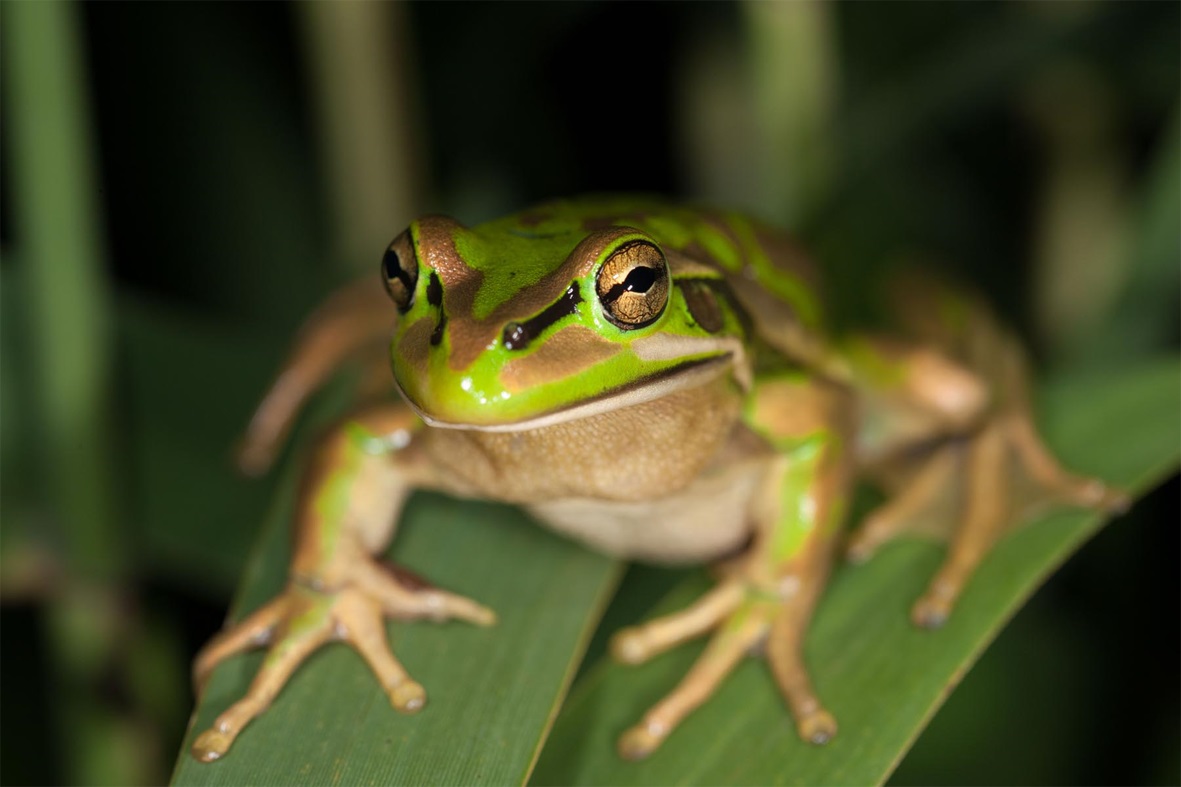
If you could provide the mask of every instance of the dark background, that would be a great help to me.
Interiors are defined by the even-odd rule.
[[[22,110],[11,85],[32,63],[6,54],[0,138],[3,484],[0,508],[4,553],[0,779],[4,784],[164,780],[189,713],[187,661],[220,623],[270,494],[270,482],[241,482],[227,470],[227,450],[298,322],[330,286],[377,263],[354,249],[333,194],[336,172],[306,7],[285,4],[105,3],[66,8],[86,109],[75,131],[92,157],[93,179],[79,181],[97,211],[92,296],[106,317],[87,323],[87,308],[67,299],[75,269],[31,255],[21,147],[13,130]],[[753,61],[750,27],[739,4],[422,4],[400,7],[390,17],[388,79],[405,87],[393,116],[410,130],[401,170],[371,174],[394,180],[410,213],[449,212],[470,224],[548,197],[595,191],[649,191],[708,201],[750,195],[745,207],[791,227],[824,264],[838,321],[866,319],[875,282],[899,254],[928,258],[981,288],[1027,340],[1041,369],[1088,365],[1110,370],[1178,346],[1177,162],[1181,15],[1177,4],[842,4],[823,9],[833,76],[821,145],[835,163],[825,178],[776,203],[776,178],[761,161],[739,113],[753,104],[736,93]],[[1025,608],[953,696],[894,776],[898,783],[1177,783],[1179,765],[1178,484],[1174,478],[1088,545]],[[39,319],[69,331],[102,333],[100,414],[94,459],[61,469],[51,401],[38,387],[53,362]],[[1078,261],[1110,268],[1083,297],[1094,305],[1070,319],[1043,320],[1054,292],[1089,278],[1040,244],[1055,219],[1087,229],[1106,221],[1132,239],[1120,253]],[[1172,232],[1162,248],[1137,241],[1161,204]],[[62,276],[62,301],[26,294]],[[77,488],[104,488],[84,510],[69,503]],[[392,210],[385,233],[392,238],[411,217]],[[700,127],[720,128],[703,147]]]

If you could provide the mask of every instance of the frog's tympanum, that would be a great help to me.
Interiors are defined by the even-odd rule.
[[[471,228],[436,215],[416,221],[383,252],[380,279],[341,290],[313,315],[248,429],[241,458],[246,470],[264,470],[303,401],[347,357],[390,336],[389,357],[400,396],[363,406],[320,439],[303,478],[289,582],[281,594],[209,642],[195,662],[198,685],[227,657],[263,643],[270,649],[248,692],[196,739],[192,753],[205,762],[222,757],[245,726],[266,708],[298,665],[324,643],[344,639],[362,654],[397,711],[417,712],[427,696],[388,647],[385,619],[455,619],[490,627],[496,614],[475,601],[426,585],[377,561],[390,543],[407,496],[418,488],[521,505],[541,524],[614,556],[667,564],[720,563],[717,585],[688,609],[615,634],[612,653],[624,663],[641,663],[693,637],[710,636],[709,645],[681,682],[618,739],[622,756],[639,759],[651,753],[752,651],[762,654],[803,739],[821,745],[837,733],[837,723],[813,688],[800,646],[837,553],[860,562],[896,534],[944,531],[949,554],[911,610],[914,624],[935,628],[945,621],[975,569],[1002,533],[1048,503],[1115,509],[1124,498],[1098,480],[1068,474],[1047,450],[1031,421],[1027,375],[1016,341],[972,298],[916,277],[899,290],[894,335],[832,336],[809,262],[781,233],[742,215],[637,198],[595,198],[555,202]],[[853,483],[865,477],[886,491],[886,500],[843,542],[842,528]]]

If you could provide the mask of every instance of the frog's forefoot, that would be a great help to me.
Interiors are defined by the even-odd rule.
[[[616,746],[623,759],[636,760],[650,756],[688,715],[707,700],[741,660],[752,653],[765,652],[772,674],[795,718],[800,738],[819,745],[831,739],[838,731],[834,717],[819,703],[802,660],[800,645],[807,622],[812,593],[807,592],[780,598],[751,587],[739,577],[727,578],[685,610],[619,631],[612,639],[611,650],[616,659],[628,664],[640,664],[690,639],[713,632],[706,649],[677,687],[648,711],[639,723],[622,734]]]
[[[1127,510],[1130,497],[1100,479],[1075,475],[1065,470],[1040,439],[1024,409],[993,418],[964,442],[952,442],[938,447],[885,504],[869,514],[846,548],[846,559],[856,563],[867,561],[884,542],[903,534],[937,534],[949,539],[948,556],[910,612],[915,626],[934,630],[945,624],[970,577],[1001,536],[1052,505],[1068,505],[1116,515]]]
[[[354,570],[349,584],[334,591],[313,587],[306,581],[292,580],[285,591],[241,622],[218,635],[199,653],[194,666],[194,680],[199,692],[215,666],[231,656],[256,646],[269,645],[268,653],[245,696],[216,718],[211,728],[197,737],[191,749],[194,758],[209,763],[225,754],[244,727],[267,708],[299,665],[321,645],[337,640],[349,643],[361,654],[379,680],[394,709],[412,715],[424,707],[427,695],[422,686],[411,678],[389,648],[384,618],[445,620],[454,618],[487,627],[497,621],[493,611],[471,600],[437,589],[409,589],[376,565],[365,561]]]

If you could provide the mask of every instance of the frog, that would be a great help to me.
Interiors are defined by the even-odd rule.
[[[976,569],[1001,537],[1047,506],[1066,505],[1116,513],[1128,503],[1122,490],[1064,468],[1037,433],[1030,402],[1030,375],[1022,345],[979,297],[933,277],[903,276],[890,297],[895,326],[888,332],[839,332],[830,328],[817,267],[786,232],[739,212],[694,206],[656,197],[597,196],[556,200],[470,227],[434,214],[415,220],[382,252],[379,277],[367,277],[332,294],[307,321],[247,428],[239,456],[243,471],[260,475],[273,461],[304,404],[348,359],[363,358],[363,403],[320,436],[310,451],[293,520],[295,544],[286,587],[267,603],[216,635],[194,659],[194,681],[201,687],[218,664],[252,647],[269,649],[250,686],[192,745],[192,756],[207,763],[221,758],[309,655],[330,642],[344,641],[362,655],[395,710],[411,715],[425,708],[426,692],[397,658],[388,643],[386,621],[460,621],[488,628],[497,614],[475,600],[426,583],[409,569],[382,561],[408,497],[418,489],[521,506],[538,523],[606,554],[653,564],[715,566],[716,583],[688,608],[615,632],[609,648],[619,662],[638,665],[697,637],[709,642],[681,681],[617,738],[620,756],[646,758],[749,657],[763,658],[802,740],[820,746],[838,734],[837,721],[816,691],[802,650],[813,611],[837,563],[868,561],[882,545],[902,535],[939,534],[948,552],[909,614],[917,626],[936,629],[948,619]],[[882,502],[851,529],[845,526],[855,485],[864,481],[882,490]]]

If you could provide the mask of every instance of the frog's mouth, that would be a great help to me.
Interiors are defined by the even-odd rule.
[[[618,387],[606,390],[595,396],[572,405],[563,406],[520,420],[489,424],[462,423],[443,420],[425,411],[397,384],[398,390],[414,412],[429,426],[450,429],[493,432],[513,432],[528,431],[591,417],[660,399],[674,393],[707,384],[714,381],[727,372],[735,356],[730,351],[707,357],[692,359]]]

